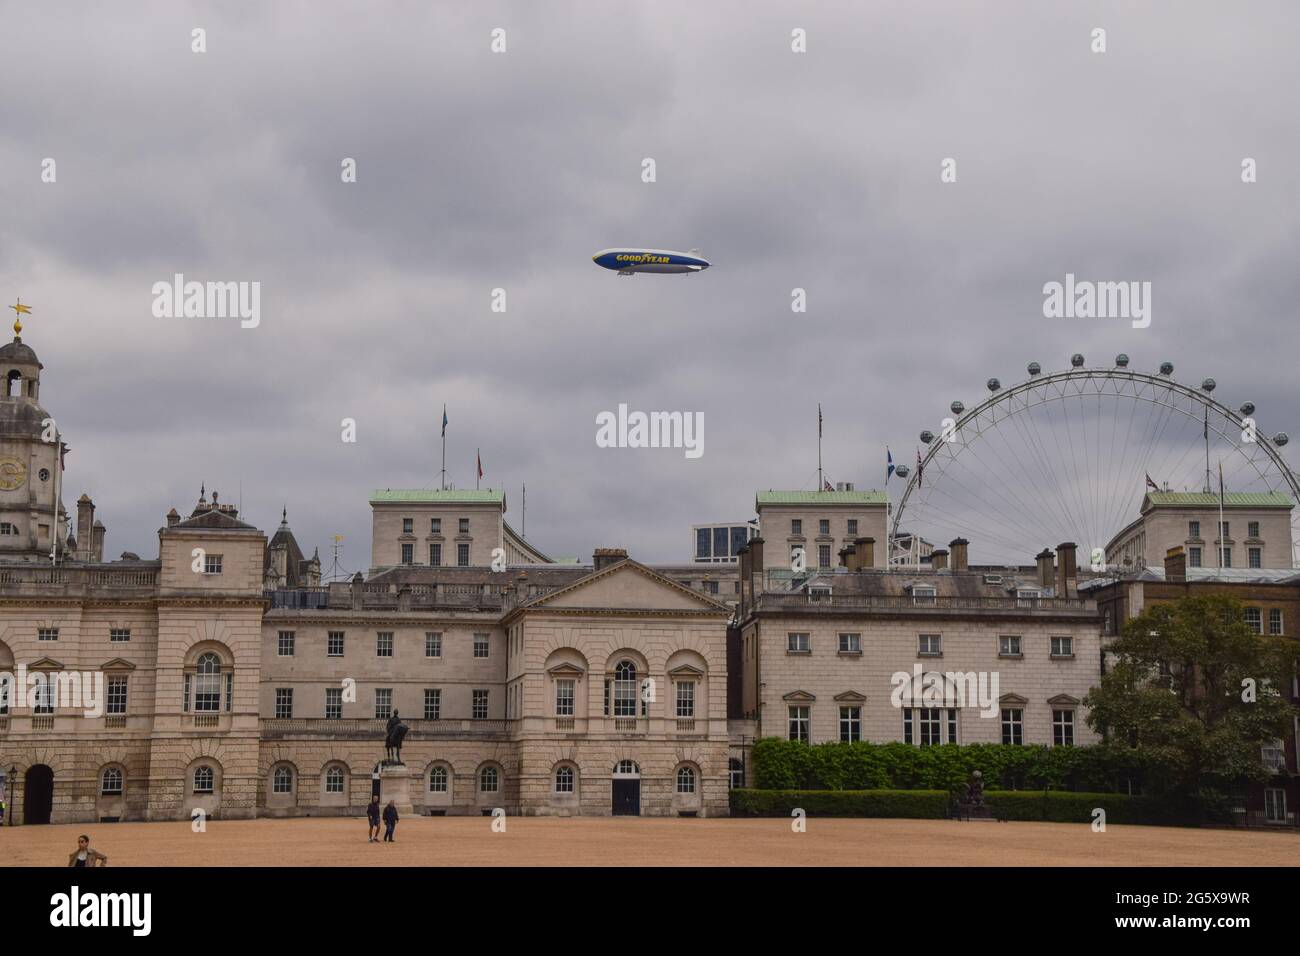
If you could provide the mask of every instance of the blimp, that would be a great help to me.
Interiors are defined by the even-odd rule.
[[[615,248],[598,251],[592,258],[597,265],[616,272],[620,275],[632,275],[637,273],[686,274],[700,272],[710,267],[711,263],[699,255],[699,250],[693,249],[685,253],[671,250],[628,248]]]

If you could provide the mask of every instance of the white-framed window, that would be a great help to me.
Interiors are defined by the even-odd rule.
[[[325,718],[330,719],[342,719],[342,687],[332,688],[327,687],[325,690]]]
[[[340,794],[344,792],[345,778],[345,774],[341,767],[335,766],[330,766],[326,772],[325,779],[325,792],[332,794]]]
[[[117,767],[106,767],[101,775],[100,786],[100,795],[105,796],[120,796],[123,792],[123,774],[121,769]]]
[[[285,719],[292,718],[293,714],[293,688],[275,688],[275,697],[274,714],[277,719]]]
[[[327,634],[327,656],[332,657],[340,657],[344,656],[345,648],[345,631],[329,631]]]
[[[442,658],[442,632],[426,632],[425,637],[425,656],[429,658]]]
[[[205,554],[204,563],[204,575],[217,575],[222,573],[223,561],[223,556],[219,554]]]
[[[556,716],[561,717],[573,717],[575,712],[575,702],[576,680],[572,678],[561,678],[556,680],[556,696],[555,700]]]
[[[463,567],[469,566],[470,562],[470,547],[468,543],[459,543],[457,546],[457,565]]]
[[[1262,549],[1258,547],[1250,547],[1248,550],[1248,567],[1254,569],[1262,568]]]
[[[1053,746],[1073,746],[1075,741],[1075,712],[1071,709],[1053,709]]]
[[[999,656],[1018,657],[1022,655],[1021,646],[1021,637],[1012,635],[1003,635],[999,637]]]
[[[1283,611],[1279,608],[1271,608],[1269,611],[1269,634],[1275,636],[1279,636],[1284,634],[1283,621]]]
[[[435,793],[444,793],[448,792],[448,785],[449,781],[447,769],[442,766],[435,766],[430,769],[429,776],[429,791]]]
[[[486,689],[474,689],[472,692],[472,719],[487,719],[489,712],[489,691]]]
[[[199,657],[196,663],[194,686],[194,709],[196,713],[214,713],[220,711],[221,697],[221,660],[215,652],[206,652]]]
[[[54,675],[47,672],[38,672],[34,689],[33,714],[48,715],[55,713],[56,696]]]
[[[1256,634],[1262,634],[1262,612],[1260,608],[1256,607],[1248,607],[1244,609],[1244,620],[1247,626]]]
[[[392,711],[392,700],[393,692],[392,688],[375,688],[375,702],[374,715],[376,719],[388,719]]]
[[[127,711],[128,678],[123,675],[115,675],[107,678],[106,689],[105,713],[111,715],[124,715]]]
[[[788,736],[790,740],[798,740],[806,743],[810,742],[810,708],[805,705],[788,706]]]
[[[575,793],[575,776],[574,769],[570,766],[565,765],[557,768],[555,775],[555,793]]]
[[[1050,639],[1050,657],[1072,657],[1074,653],[1073,646],[1073,638],[1069,636],[1052,636]]]
[[[942,656],[942,636],[938,634],[920,634],[918,640],[918,656]]]
[[[937,602],[937,589],[932,586],[912,586],[911,592],[914,605],[935,605]]]
[[[1260,537],[1260,522],[1256,521],[1250,521],[1248,524],[1248,537],[1256,539]]]
[[[858,535],[858,519],[847,519],[847,535],[851,537]]]
[[[1283,823],[1287,821],[1286,800],[1286,794],[1283,788],[1265,788],[1264,794],[1265,800],[1265,817],[1268,822]]]
[[[406,565],[412,565],[414,562],[414,543],[401,543],[401,564]]]
[[[376,649],[376,657],[392,657],[394,650],[394,632],[381,631],[377,632]]]
[[[802,523],[801,519],[791,519],[791,536],[796,536],[794,537],[802,536]]]
[[[195,768],[193,775],[193,791],[197,794],[210,794],[214,793],[215,775],[212,766],[203,765]]]
[[[1191,547],[1188,552],[1189,556],[1188,566],[1197,568],[1202,567],[1202,548],[1198,547]]]
[[[839,707],[839,729],[841,742],[855,742],[861,740],[861,706],[849,705]]]
[[[429,548],[429,565],[436,567],[442,565],[442,547],[441,543],[430,543]]]
[[[827,568],[831,567],[831,546],[826,544],[818,545],[818,564],[819,568]]]
[[[739,758],[729,758],[729,789],[744,788],[744,764]]]
[[[690,719],[695,717],[695,691],[696,683],[692,680],[685,680],[676,682],[676,717],[680,719]]]
[[[439,720],[441,709],[441,688],[425,688],[423,698],[423,706],[424,719],[429,720]]]
[[[489,635],[485,633],[475,633],[473,637],[473,658],[488,658],[490,652]]]
[[[402,533],[406,535],[413,534],[413,518],[402,518]]]
[[[1262,764],[1268,769],[1277,772],[1284,772],[1286,768],[1285,755],[1285,746],[1283,741],[1278,738],[1262,746],[1261,751]]]
[[[1036,588],[1018,588],[1016,592],[1017,598],[1017,606],[1023,608],[1030,608],[1037,607],[1042,595],[1041,590]]]
[[[860,633],[841,633],[838,635],[839,641],[839,652],[856,654],[862,652]]]
[[[277,651],[279,657],[294,656],[295,650],[295,631],[278,631],[278,640]]]
[[[39,641],[58,641],[59,628],[38,628],[37,636]]]
[[[273,792],[277,794],[287,794],[292,792],[293,788],[293,774],[291,768],[283,766],[275,767],[273,774]]]
[[[638,684],[635,664],[629,660],[622,660],[616,665],[613,692],[613,716],[617,718],[621,717],[625,718],[637,716]]]
[[[481,769],[479,780],[481,793],[496,793],[499,789],[499,770],[495,767],[490,766]]]
[[[1198,520],[1190,520],[1189,524],[1188,538],[1191,540],[1199,539],[1201,534],[1200,523]]]
[[[806,632],[790,632],[787,636],[787,651],[793,653],[806,653],[810,652],[810,634]]]
[[[464,535],[470,533],[470,518],[463,517],[458,519],[458,533]]]
[[[1003,707],[1001,711],[1001,743],[1009,745],[1020,745],[1024,743],[1023,724],[1023,709],[1015,707]]]
[[[1233,566],[1232,561],[1232,550],[1229,546],[1222,549],[1222,567],[1226,568],[1230,568]]]
[[[696,791],[696,776],[693,768],[684,766],[678,768],[676,775],[676,792],[679,794],[694,794]]]
[[[904,730],[904,742],[921,746],[930,746],[958,742],[958,721],[956,708],[903,708]]]
[[[830,534],[830,523],[829,519],[819,519],[819,534],[824,535]]]
[[[131,637],[131,632],[130,628],[112,628],[110,631],[110,642],[114,643],[129,642]]]

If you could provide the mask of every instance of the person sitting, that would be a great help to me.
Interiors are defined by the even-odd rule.
[[[83,867],[106,866],[108,860],[107,856],[90,847],[88,835],[80,835],[77,841],[78,849],[70,854],[68,867]]]

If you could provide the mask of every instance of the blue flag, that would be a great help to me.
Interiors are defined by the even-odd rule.
[[[895,467],[892,460],[892,455],[887,447],[887,466],[886,485],[895,470]]]

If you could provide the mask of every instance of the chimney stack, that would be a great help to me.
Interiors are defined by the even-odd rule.
[[[953,571],[964,571],[968,570],[968,540],[960,537],[952,540],[949,544],[951,551],[951,566]]]
[[[933,550],[931,554],[931,566],[933,570],[946,570],[948,567],[948,562],[949,552],[945,549],[939,548]]]
[[[859,567],[857,559],[856,548],[852,544],[839,550],[840,565],[851,571],[856,571]]]
[[[751,572],[760,575],[764,572],[764,540],[761,536],[752,538],[749,542],[748,546],[750,550],[751,558]]]
[[[91,560],[97,563],[101,563],[103,559],[104,539],[105,539],[106,529],[102,522],[96,520],[92,527],[92,539]]]
[[[860,537],[855,539],[854,545],[857,557],[857,563],[858,569],[866,570],[874,568],[874,537]]]
[[[593,571],[600,571],[628,558],[628,552],[621,548],[597,548],[593,556]]]
[[[1050,549],[1045,549],[1036,556],[1038,580],[1039,586],[1045,590],[1053,587],[1054,581],[1054,555]]]
[[[1077,545],[1073,542],[1065,542],[1057,546],[1056,593],[1056,597],[1061,598],[1067,597],[1072,598],[1077,597],[1077,562],[1076,555]]]
[[[87,494],[83,493],[77,501],[77,516],[76,537],[78,544],[79,557],[83,560],[89,560],[93,552],[93,530],[95,506]]]
[[[1167,549],[1164,559],[1165,581],[1172,583],[1185,583],[1187,578],[1187,564],[1185,551],[1181,545]]]

